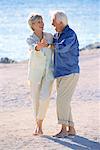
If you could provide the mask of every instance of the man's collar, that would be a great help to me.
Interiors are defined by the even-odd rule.
[[[58,38],[63,34],[64,34],[68,31],[69,27],[67,24],[62,31],[63,32],[58,33],[57,31],[56,37]]]
[[[70,26],[66,25],[63,30],[61,34],[66,33],[68,31],[69,27]]]

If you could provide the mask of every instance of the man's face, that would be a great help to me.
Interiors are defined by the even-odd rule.
[[[55,29],[57,32],[61,32],[62,30],[62,22],[61,22],[57,20],[56,21],[56,17],[54,17],[52,23],[52,24],[55,28]]]

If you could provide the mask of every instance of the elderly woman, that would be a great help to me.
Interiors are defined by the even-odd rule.
[[[50,96],[53,83],[54,79],[53,74],[53,64],[52,60],[53,52],[50,46],[52,44],[53,40],[53,36],[49,33],[47,33],[43,32],[44,26],[44,24],[42,16],[38,14],[32,14],[28,21],[28,23],[30,27],[32,30],[32,35],[29,36],[29,38],[27,38],[27,42],[29,46],[30,52],[30,56],[28,70],[28,78],[30,82],[31,94],[33,102],[34,115],[36,123],[35,132],[34,130],[34,135],[38,135],[43,134],[42,128],[42,124],[48,107],[49,101]]]

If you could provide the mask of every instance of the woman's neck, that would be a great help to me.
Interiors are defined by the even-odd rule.
[[[36,37],[37,35],[40,40],[43,38],[43,32],[33,32],[36,34]]]

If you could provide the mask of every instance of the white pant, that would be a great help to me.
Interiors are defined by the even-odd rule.
[[[44,119],[49,103],[51,91],[52,89],[53,81],[47,80],[46,81],[45,77],[43,77],[40,84],[34,84],[30,83],[31,92],[31,96],[33,101],[33,105],[34,115],[35,119],[42,120]]]

